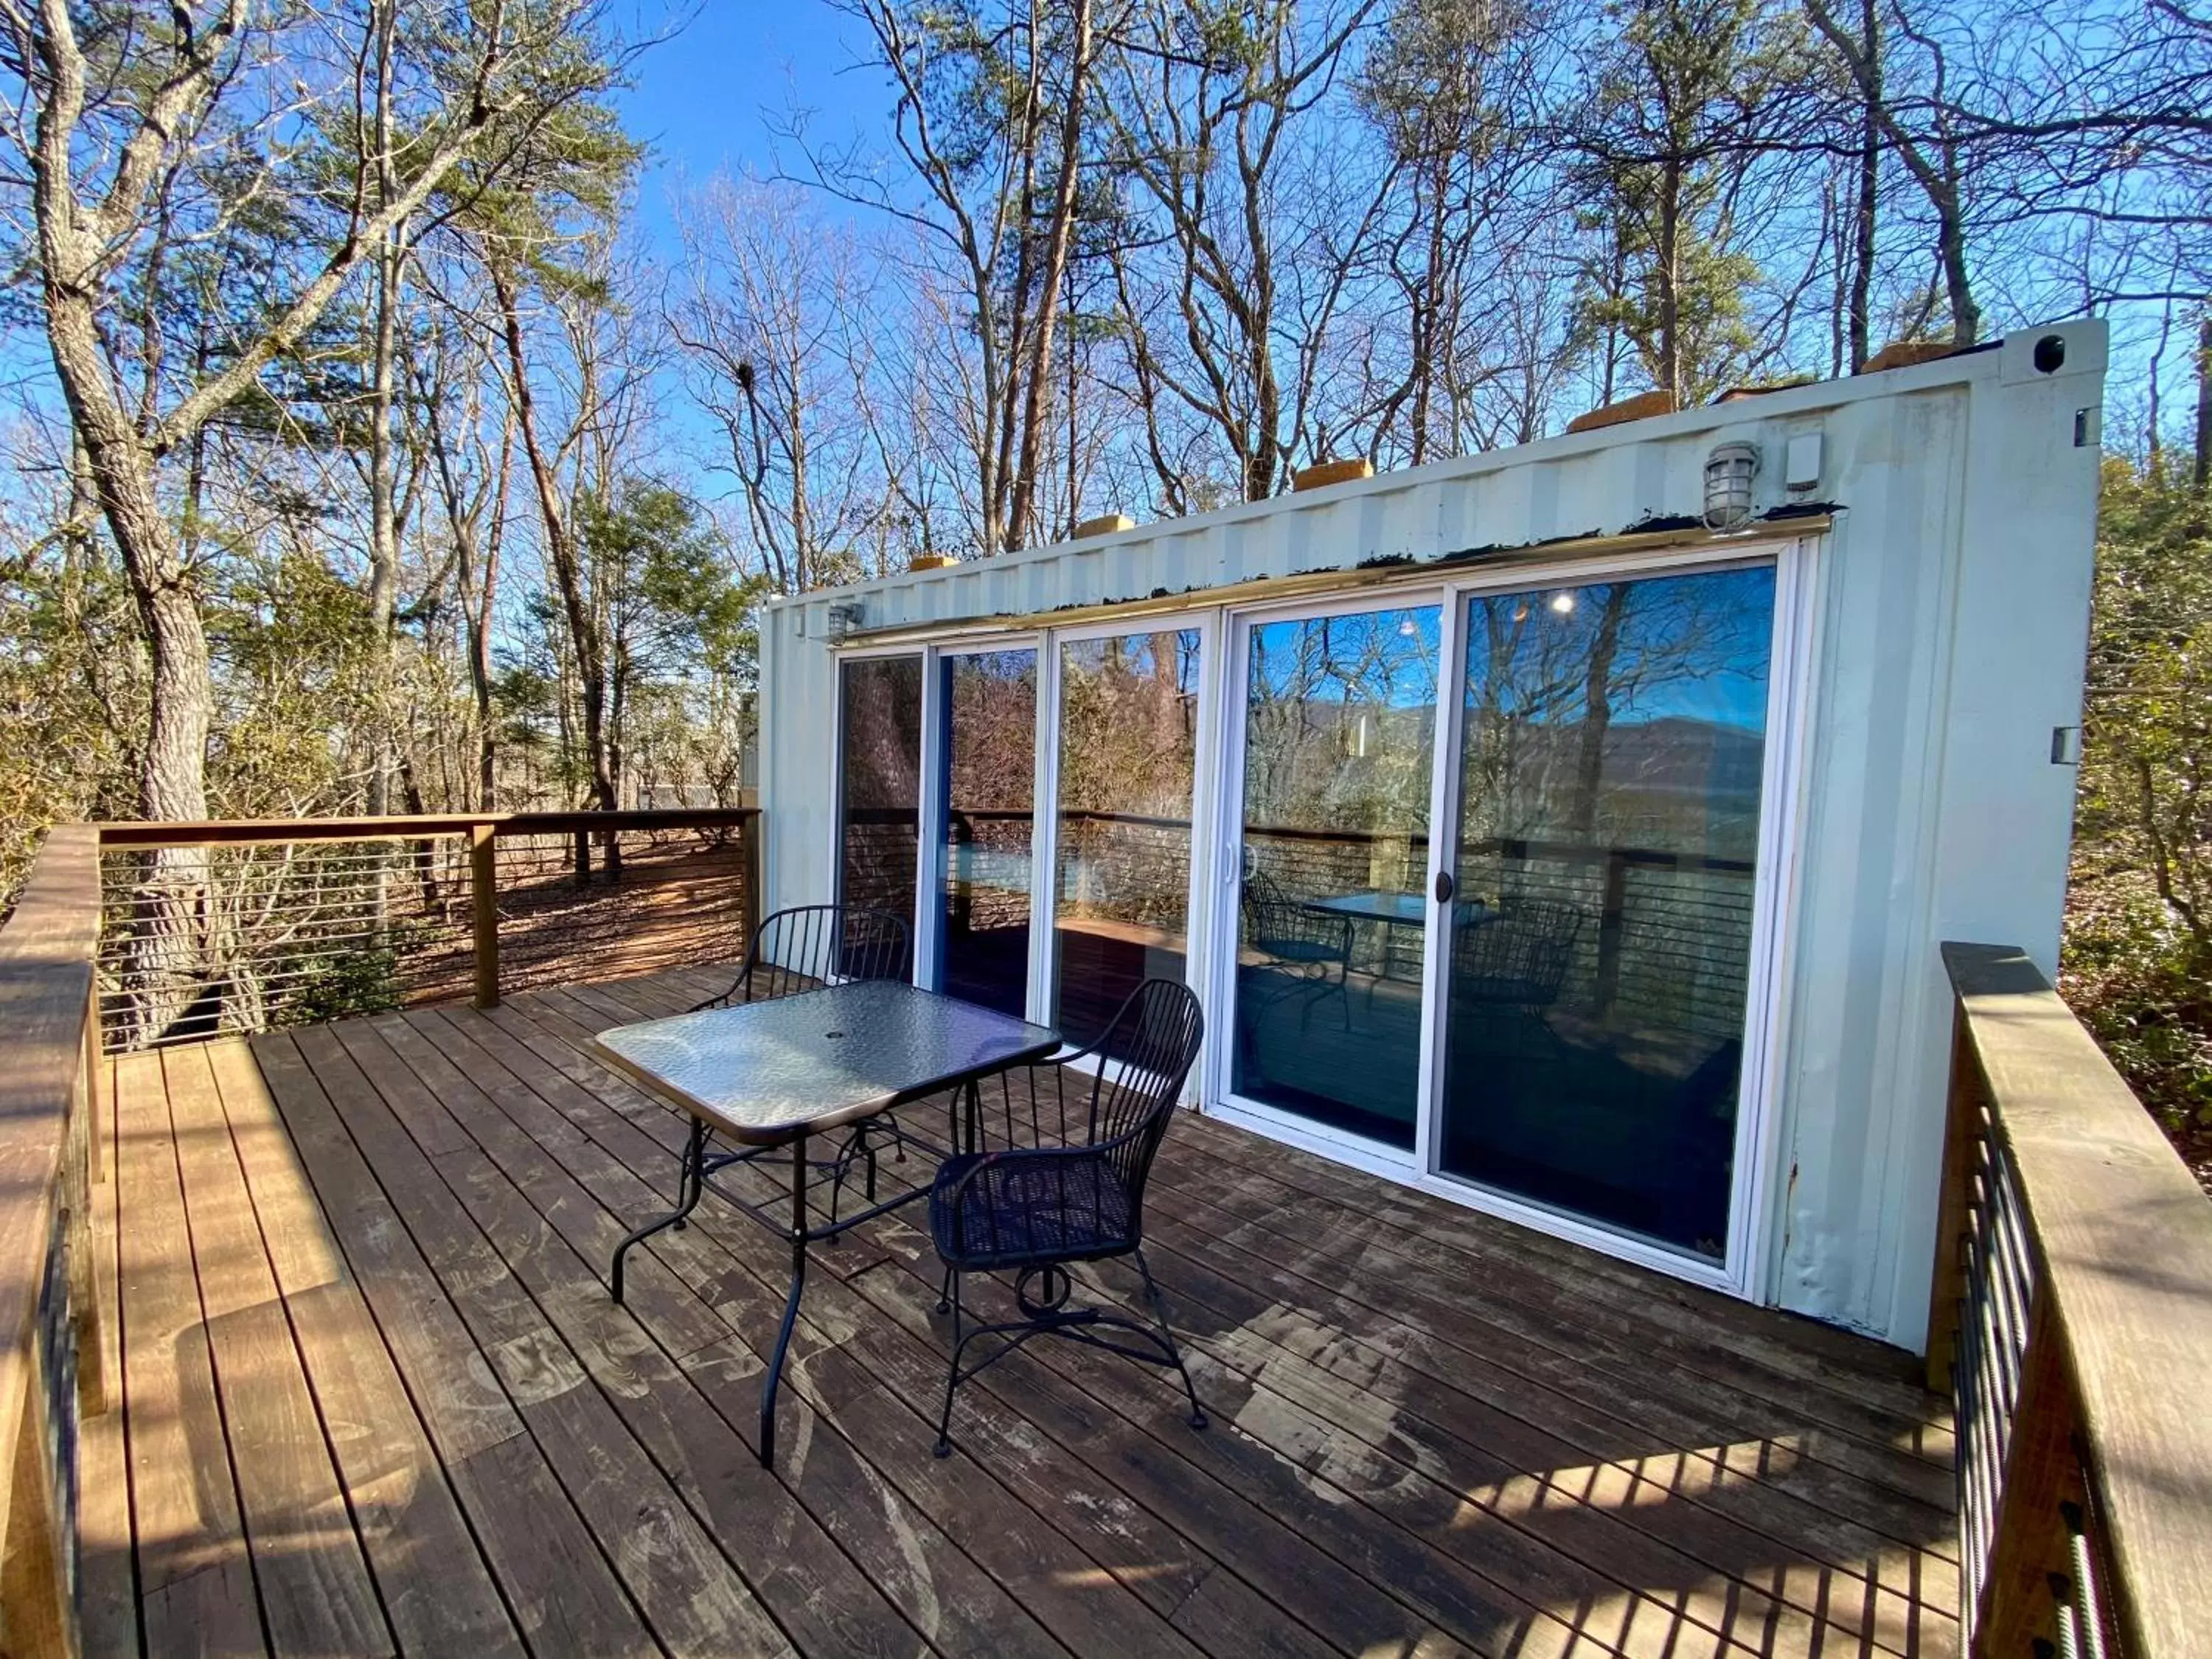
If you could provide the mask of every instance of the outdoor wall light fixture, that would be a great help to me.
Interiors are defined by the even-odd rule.
[[[826,639],[832,644],[841,643],[860,627],[864,615],[863,605],[855,602],[829,605],[826,614]]]
[[[1751,520],[1753,506],[1753,482],[1759,467],[1759,449],[1749,442],[1736,441],[1717,445],[1710,453],[1704,469],[1704,526],[1712,532],[1723,532],[1741,529]]]

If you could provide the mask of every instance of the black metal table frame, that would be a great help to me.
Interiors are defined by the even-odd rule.
[[[629,1249],[662,1231],[684,1228],[714,1176],[735,1164],[754,1163],[788,1149],[791,1154],[791,1207],[787,1223],[778,1212],[781,1206],[750,1200],[716,1182],[715,1195],[787,1242],[791,1249],[791,1275],[778,1334],[763,1378],[757,1455],[763,1467],[773,1467],[775,1413],[781,1380],[804,1288],[809,1245],[833,1242],[854,1228],[928,1197],[931,1188],[927,1182],[886,1200],[875,1200],[875,1137],[888,1133],[902,1157],[908,1146],[942,1160],[951,1152],[885,1117],[898,1108],[947,1091],[950,1139],[969,1150],[977,1145],[981,1079],[1028,1061],[1018,1057],[967,1074],[933,1079],[928,1087],[901,1094],[866,1115],[838,1127],[851,1132],[834,1158],[811,1161],[805,1154],[811,1132],[715,1153],[707,1150],[714,1126],[694,1112],[680,1173],[677,1208],[631,1231],[616,1248],[611,1277],[613,1300],[624,1300],[624,1258]],[[811,1225],[808,1206],[810,1170],[831,1170],[831,1219]],[[837,1206],[854,1162],[866,1159],[866,1208],[839,1218]]]

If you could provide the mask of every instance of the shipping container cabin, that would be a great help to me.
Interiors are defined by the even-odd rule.
[[[1920,1348],[1926,1338],[1952,1023],[1941,940],[2014,940],[2053,971],[2066,874],[2092,568],[2106,331],[2077,320],[1905,368],[1784,390],[772,604],[762,627],[762,783],[769,908],[837,897],[911,916],[921,983],[1047,1022],[1079,1041],[1146,975],[1187,978],[1206,1007],[1208,1048],[1189,1103],[1233,1123],[1639,1264]]]

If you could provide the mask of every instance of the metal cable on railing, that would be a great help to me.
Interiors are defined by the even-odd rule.
[[[102,1046],[110,1052],[397,1007],[441,988],[467,991],[468,897],[465,851],[443,843],[271,842],[256,844],[104,854],[101,860],[103,924],[99,964]]]
[[[255,823],[113,826],[114,847],[101,855],[103,926],[98,961],[101,1044],[111,1052],[467,997],[495,997],[502,977],[514,988],[730,960],[742,955],[755,851],[750,811],[674,811]]]

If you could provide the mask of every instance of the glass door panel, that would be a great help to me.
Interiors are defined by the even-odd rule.
[[[1395,1146],[1412,1149],[1418,1112],[1431,760],[1436,724],[1440,611],[1428,606],[1250,623],[1246,631],[1240,862],[1231,1088],[1233,1095]]]
[[[840,901],[848,906],[873,907],[911,922],[918,872],[923,659],[918,655],[846,660],[840,669]]]
[[[941,654],[938,660],[945,775],[940,913],[933,985],[945,994],[1019,1017],[1026,1011],[1030,932],[1037,652],[1025,649]]]
[[[1775,570],[1764,566],[1470,598],[1467,611],[1451,958],[1444,973],[1443,1077],[1436,1138],[1439,1168],[1498,1191],[1717,1262],[1726,1255],[1752,945],[1775,593]]]
[[[1185,978],[1193,791],[1201,635],[1195,629],[1065,641],[1060,647],[1051,1018],[1070,1042],[1087,1043],[1145,977]]]

